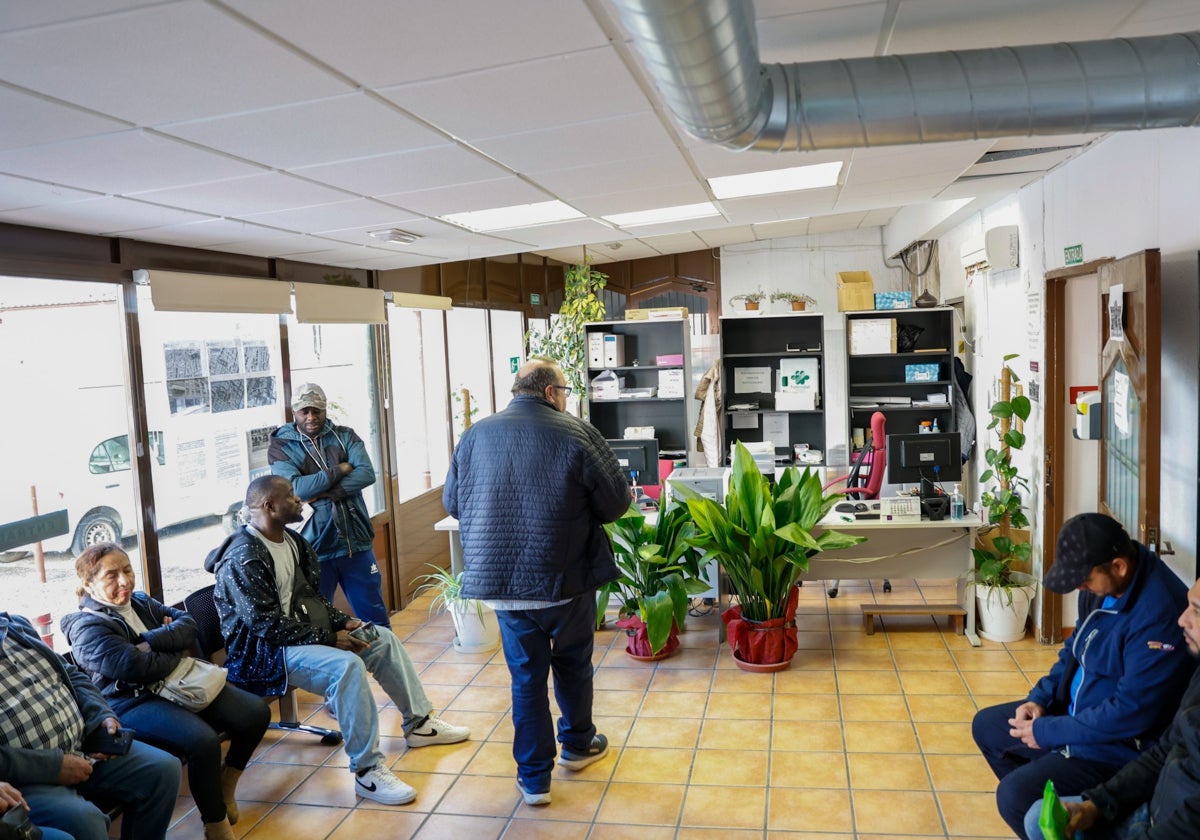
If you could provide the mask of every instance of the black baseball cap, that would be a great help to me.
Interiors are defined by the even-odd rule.
[[[1107,563],[1119,556],[1127,556],[1132,550],[1131,540],[1121,524],[1109,516],[1098,513],[1085,513],[1074,516],[1065,522],[1057,537],[1054,563],[1043,579],[1044,586],[1051,591],[1061,594],[1067,594],[1077,589],[1089,575],[1094,567]]]

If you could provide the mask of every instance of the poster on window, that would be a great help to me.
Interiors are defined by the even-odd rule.
[[[1109,339],[1113,341],[1124,341],[1123,317],[1124,313],[1123,296],[1123,284],[1112,285],[1109,291],[1108,306]]]

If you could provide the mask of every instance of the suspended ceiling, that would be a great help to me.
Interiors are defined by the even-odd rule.
[[[567,261],[630,259],[795,235],[885,226],[902,207],[953,198],[981,205],[1035,180],[1098,139],[1098,135],[972,141],[798,154],[731,151],[687,137],[666,112],[607,0],[140,0],[4,0],[0,5],[0,222],[350,267],[387,269],[532,252]],[[1158,34],[1200,29],[1200,2],[1184,0],[756,0],[758,39],[763,62],[788,62]],[[843,163],[837,187],[717,202],[720,216],[623,230],[602,216],[712,200],[706,178],[830,161]],[[442,214],[556,200],[580,210],[584,219],[487,234],[474,233],[436,219]],[[393,227],[420,237],[410,244],[381,243],[367,233]]]

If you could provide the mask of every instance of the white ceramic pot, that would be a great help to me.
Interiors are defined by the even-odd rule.
[[[454,646],[457,651],[467,653],[476,653],[494,650],[499,644],[499,630],[498,621],[493,610],[472,600],[455,603],[450,611],[456,631]],[[482,619],[479,613],[482,609]]]
[[[1017,641],[1024,638],[1030,607],[1037,588],[1034,584],[1009,588],[985,587],[976,584],[975,589],[977,605],[978,632],[981,637],[990,641],[1004,643]]]

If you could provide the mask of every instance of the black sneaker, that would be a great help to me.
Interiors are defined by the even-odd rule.
[[[607,736],[598,733],[593,738],[587,749],[581,752],[572,749],[564,745],[561,750],[558,764],[570,770],[576,771],[580,770],[604,757],[608,748]]]
[[[543,791],[535,791],[527,788],[524,782],[518,776],[516,784],[526,805],[537,806],[547,805],[551,803],[551,796],[549,788]]]

